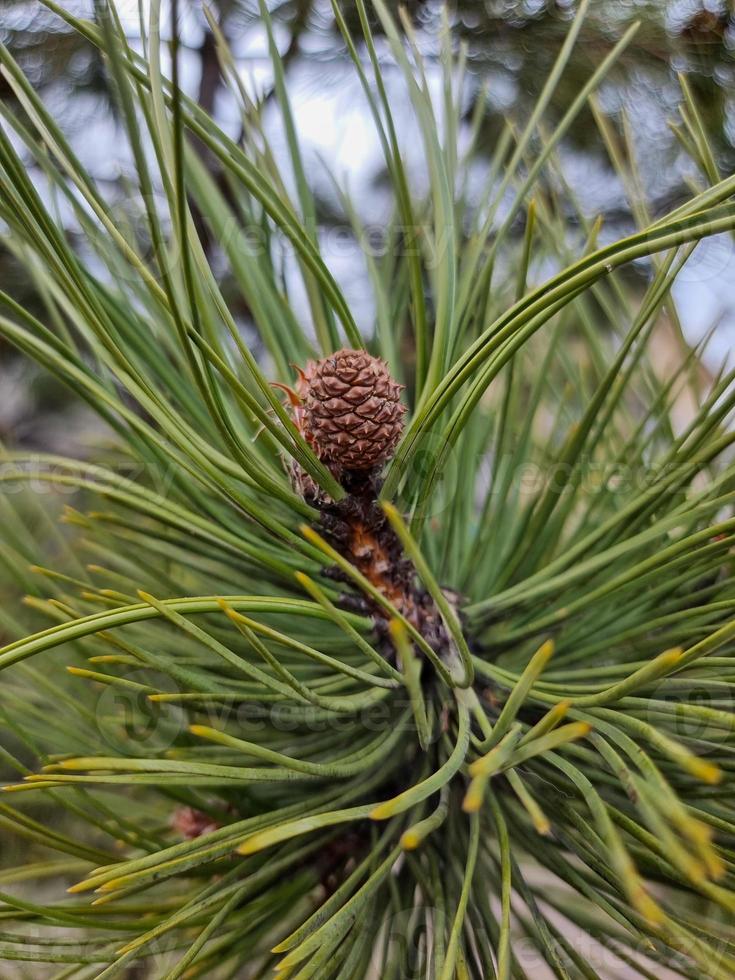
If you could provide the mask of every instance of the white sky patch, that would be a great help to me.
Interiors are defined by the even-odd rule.
[[[735,243],[731,235],[721,234],[700,242],[689,261],[677,278],[672,291],[677,308],[681,317],[684,333],[690,343],[697,343],[716,322],[717,328],[705,351],[705,361],[712,370],[717,370],[722,362],[726,361],[730,367],[735,367]]]

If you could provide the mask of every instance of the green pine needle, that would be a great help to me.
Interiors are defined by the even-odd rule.
[[[606,117],[596,94],[639,28],[633,24],[579,85],[566,113],[553,124],[547,111],[583,34],[589,4],[581,2],[532,113],[508,120],[489,159],[482,151],[483,99],[466,122],[466,56],[445,22],[439,47],[437,96],[414,28],[382,2],[333,5],[335,21],[376,131],[395,203],[384,256],[366,255],[365,280],[375,296],[375,323],[359,324],[320,246],[319,213],[269,5],[259,4],[286,144],[277,152],[222,33],[208,12],[225,83],[242,115],[243,139],[237,142],[179,88],[179,41],[173,29],[171,78],[165,76],[160,2],[140,24],[143,55],[129,46],[113,0],[98,4],[94,23],[46,0],[44,5],[103,55],[136,169],[127,200],[132,224],[122,220],[6,47],[0,47],[0,72],[14,99],[0,101],[0,221],[3,246],[26,270],[38,296],[32,310],[0,290],[0,336],[94,410],[107,428],[90,461],[2,449],[0,472],[0,648],[3,797],[0,832],[10,843],[0,865],[0,961],[53,965],[58,980],[135,976],[305,979],[526,977],[525,951],[560,977],[604,977],[597,952],[611,953],[636,976],[735,976],[735,708],[735,463],[732,452],[735,369],[708,372],[682,336],[670,288],[699,241],[735,231],[735,176],[722,176],[695,90],[684,75],[676,134],[700,176],[689,200],[653,219],[643,198],[629,122]],[[332,544],[313,499],[346,500],[348,490],[306,439],[278,391],[294,382],[293,366],[345,346],[368,349],[406,383],[407,425],[375,505],[447,638],[447,654],[421,632],[421,620]],[[616,242],[581,208],[557,152],[586,109],[630,202],[636,228]],[[426,191],[409,170],[388,72],[415,116],[425,161]],[[308,308],[301,312],[285,285],[277,241],[288,242]],[[347,223],[363,239],[365,207],[334,180]],[[198,215],[227,267],[229,291],[213,272],[193,215]],[[259,353],[245,339],[232,312],[232,291],[250,315]],[[62,222],[62,211],[76,224],[86,246],[77,252]],[[306,501],[291,478],[296,471],[320,489]],[[267,247],[252,250],[248,236],[257,227]]]

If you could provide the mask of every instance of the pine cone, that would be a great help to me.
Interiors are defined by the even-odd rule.
[[[321,460],[342,469],[353,470],[371,469],[386,461],[391,455],[401,435],[406,408],[400,402],[401,385],[392,378],[385,362],[361,350],[343,349],[321,360],[308,362],[298,381],[297,390],[302,402],[302,426],[305,437]]]

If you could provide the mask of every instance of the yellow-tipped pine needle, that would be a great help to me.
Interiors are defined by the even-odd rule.
[[[337,551],[329,545],[327,541],[312,528],[303,523],[300,528],[302,534],[310,543],[315,545],[347,574],[363,591],[369,595],[388,613],[389,617],[398,619],[402,622],[412,639],[431,662],[439,675],[447,686],[453,687],[454,683],[449,670],[438,655],[421,634],[391,602],[363,575],[346,559]]]
[[[297,571],[294,576],[304,590],[316,601],[320,604],[334,622],[349,636],[368,658],[378,665],[382,671],[397,680],[403,682],[400,673],[379,654],[352,625],[347,618],[330,600],[324,591],[316,582],[303,572]]]
[[[510,769],[505,774],[511,786],[530,818],[537,833],[543,836],[549,835],[551,831],[551,824],[548,818],[536,800],[527,787],[523,779],[515,769]]]
[[[400,841],[401,847],[405,850],[416,850],[430,834],[442,825],[447,816],[449,804],[449,794],[446,786],[441,794],[439,803],[434,811],[427,817],[408,828],[402,835]]]
[[[403,678],[409,697],[419,742],[423,749],[427,748],[431,740],[431,731],[427,717],[426,708],[421,685],[422,662],[415,656],[406,630],[401,621],[396,619],[391,619],[389,626],[390,634],[400,659],[403,670]]]
[[[509,695],[493,728],[492,734],[481,746],[481,750],[485,751],[498,744],[510,727],[533,685],[546,667],[554,652],[554,645],[552,640],[547,640],[536,652],[529,662]]]
[[[393,529],[413,563],[421,580],[434,601],[453,640],[463,669],[463,677],[459,686],[470,687],[474,677],[474,668],[471,654],[467,645],[458,617],[435,578],[419,547],[395,506],[387,501],[382,501],[381,506]]]
[[[679,742],[650,725],[641,723],[639,727],[656,747],[675,762],[685,771],[701,781],[715,786],[721,781],[723,773],[718,765],[693,754]]]
[[[480,773],[472,779],[462,802],[462,808],[465,813],[475,813],[480,810],[488,783],[490,779],[490,774]]]
[[[583,738],[591,732],[592,726],[586,722],[574,722],[556,729],[533,741],[525,743],[517,748],[508,761],[507,766],[516,766],[535,756],[540,755],[553,750],[568,742]]]
[[[474,761],[469,767],[470,776],[490,775],[498,770],[508,759],[520,741],[522,730],[520,723],[516,723],[497,745],[480,758]]]
[[[462,807],[466,813],[475,813],[480,809],[489,780],[493,774],[506,764],[513,751],[520,739],[522,729],[520,724],[515,724],[497,746],[490,750],[486,755],[475,761],[469,766],[469,773],[473,777],[463,800]]]
[[[248,837],[236,848],[236,852],[243,855],[253,854],[273,845],[300,835],[343,823],[366,818],[373,808],[373,803],[360,806],[309,816],[286,822],[255,833]]]
[[[456,744],[450,756],[441,767],[428,778],[393,798],[382,803],[370,810],[369,817],[374,820],[384,820],[404,811],[424,800],[447,784],[464,763],[469,744],[470,725],[468,708],[462,698],[463,691],[457,690],[457,697],[459,724]]]
[[[551,731],[565,718],[572,703],[570,700],[563,700],[554,705],[529,731],[524,734],[520,742],[521,745],[534,740]]]
[[[598,693],[575,698],[573,702],[574,707],[590,707],[610,704],[630,694],[641,687],[670,673],[681,664],[683,652],[681,648],[674,648],[663,652],[657,656],[649,663],[644,665],[628,677]]]

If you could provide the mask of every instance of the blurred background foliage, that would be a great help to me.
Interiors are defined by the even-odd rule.
[[[640,197],[655,215],[675,206],[689,194],[694,165],[682,150],[674,128],[681,92],[676,73],[685,73],[704,118],[721,174],[735,170],[735,11],[730,0],[594,0],[545,118],[545,126],[557,122],[585,81],[634,20],[641,25],[599,92],[599,106],[621,135],[626,129],[636,150]],[[363,219],[377,225],[390,214],[389,186],[380,152],[369,144],[372,128],[329,0],[289,0],[270,4],[307,157],[323,236],[336,229],[340,248],[323,250],[366,330],[373,314],[366,279],[351,225],[327,168],[349,187]],[[464,0],[446,6],[437,0],[409,0],[402,6],[430,71],[440,57],[439,38],[445,26],[466,49],[467,69],[464,115],[468,127],[480,117],[478,148],[488,161],[508,117],[523,125],[562,44],[576,5],[558,0]],[[119,200],[121,220],[136,221],[127,189],[134,170],[101,54],[38,0],[3,0],[0,37],[43,98],[108,200]],[[0,347],[0,444],[83,456],[100,443],[100,421],[51,376],[6,347]],[[625,235],[634,229],[636,202],[619,181],[590,110],[585,108],[567,136],[559,154],[566,178],[587,215],[604,215],[602,238]],[[215,40],[200,0],[186,0],[180,4],[183,82],[189,93],[227,129],[240,136],[240,121],[220,72]],[[208,6],[238,61],[238,67],[265,120],[278,125],[265,32],[258,13],[258,0],[213,0]],[[223,254],[207,240],[207,228],[200,224],[209,257],[237,320],[256,352],[260,342]],[[43,299],[15,256],[0,247],[0,280],[6,290],[43,319]],[[132,46],[138,44],[139,0],[118,3]],[[95,20],[95,0],[66,0],[66,9]],[[423,159],[406,161],[420,194],[426,177]],[[343,2],[343,11],[354,37],[362,36],[355,5]],[[399,119],[406,95],[396,70],[393,109]],[[86,244],[70,214],[66,235],[81,252]],[[729,251],[715,268],[721,287],[733,267]],[[378,48],[390,93],[392,61],[387,45]],[[11,104],[11,90],[0,74],[0,103]],[[623,274],[645,278],[647,267],[634,264]],[[29,154],[25,164],[42,185],[42,173]],[[168,34],[168,5],[163,2],[164,36]],[[578,215],[564,216],[571,233]],[[380,38],[380,24],[375,18],[371,29]],[[487,175],[478,172],[478,189]]]
[[[640,137],[640,192],[654,214],[676,205],[684,197],[691,169],[671,125],[681,96],[676,73],[685,72],[699,104],[723,173],[735,167],[735,14],[731,0],[595,0],[546,118],[549,126],[559,118],[590,73],[635,19],[641,28],[600,91],[600,107],[620,130],[625,126]],[[466,119],[482,113],[480,145],[491,153],[508,112],[522,122],[525,106],[531,107],[560,47],[576,5],[558,0],[464,0],[445,6],[436,0],[409,0],[403,5],[428,64],[437,57],[444,8],[454,37],[466,45],[467,66]],[[37,0],[3,0],[0,35],[110,199],[117,195],[125,209],[126,175],[119,121],[101,55]],[[352,75],[329,0],[290,0],[271,4],[291,87],[303,109],[309,109],[316,153],[330,144],[330,130],[339,135],[360,93],[347,91],[325,103]],[[85,441],[85,417],[66,418],[63,409],[66,395],[55,382],[3,349],[1,365],[0,438],[18,446],[79,452]],[[568,178],[586,212],[603,214],[609,233],[619,235],[633,227],[629,200],[618,183],[591,113],[586,109],[568,136],[561,155]],[[220,74],[215,42],[200,0],[181,3],[185,86],[224,125],[238,125]],[[266,41],[255,0],[213,0],[209,5],[267,119],[270,97]],[[320,228],[349,228],[331,181],[314,168]],[[41,302],[13,256],[0,250],[0,280],[27,308]],[[359,161],[353,157],[335,161],[349,171],[363,169],[364,189],[377,200],[385,182],[379,155]],[[228,281],[227,263],[213,251],[210,258],[245,331],[249,313]],[[336,271],[338,278],[361,277],[357,243],[346,243]],[[120,4],[133,46],[137,36],[138,0]],[[68,0],[68,10],[95,19],[94,0]],[[361,33],[354,4],[340,5],[356,37]],[[9,88],[0,76],[0,100],[11,100]],[[67,235],[83,250],[77,230],[70,224]],[[350,136],[361,122],[350,115]]]
[[[601,90],[600,105],[619,128],[626,124],[640,139],[641,191],[653,214],[676,205],[685,195],[689,168],[670,123],[681,97],[676,72],[685,72],[702,111],[723,173],[735,166],[735,14],[731,0],[595,0],[569,65],[546,116],[549,125],[558,120],[587,77],[634,19],[642,22],[639,31]],[[125,168],[120,159],[119,122],[101,55],[37,0],[4,0],[0,36],[47,104],[109,198],[125,199]],[[481,111],[480,145],[491,153],[510,108],[517,120],[531,107],[549,71],[574,12],[575,4],[558,0],[463,0],[448,6],[452,35],[466,46],[468,72],[466,119]],[[347,53],[328,0],[290,0],[271,4],[290,84],[306,109],[350,76]],[[83,444],[84,418],[67,419],[61,410],[66,396],[57,383],[18,360],[6,349],[2,351],[0,438],[15,445],[64,451]],[[633,226],[629,202],[619,187],[590,111],[585,110],[567,138],[561,155],[586,212],[604,214],[606,228],[619,235]],[[222,82],[214,38],[199,0],[182,3],[185,83],[191,94],[223,123],[237,123]],[[270,98],[266,43],[256,0],[213,0],[209,5],[266,115]],[[429,66],[442,29],[443,5],[436,0],[409,0],[403,5]],[[34,289],[11,254],[0,250],[0,280],[27,307],[35,305]],[[348,227],[330,181],[315,179],[320,228]],[[210,257],[244,330],[249,316],[233,288],[227,292],[228,264],[214,253]],[[136,44],[138,0],[119,5],[129,24],[131,43]],[[94,0],[71,0],[64,6],[76,13],[95,19]],[[383,184],[380,159],[375,157],[375,170],[363,175],[376,195]],[[354,4],[341,4],[354,35],[360,34]],[[339,126],[343,107],[338,105],[322,128]],[[0,76],[0,100],[11,100],[9,88]],[[350,277],[349,247],[346,261],[336,274]],[[317,144],[329,140],[317,122]],[[346,168],[359,170],[359,161],[351,159]],[[72,241],[78,230],[68,227]]]

